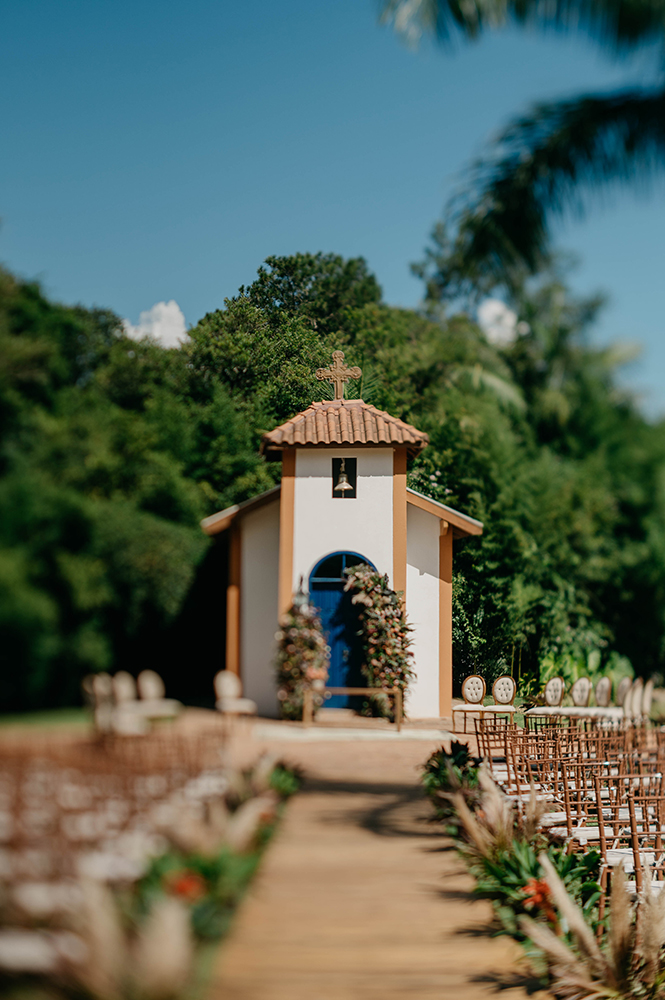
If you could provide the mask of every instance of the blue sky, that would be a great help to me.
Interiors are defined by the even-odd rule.
[[[422,290],[407,265],[421,256],[430,230],[471,159],[508,117],[536,100],[652,79],[653,61],[646,53],[618,64],[580,40],[535,37],[511,31],[449,53],[428,45],[414,53],[378,25],[374,0],[287,0],[246,4],[197,0],[179,4],[149,0],[4,0],[0,41],[0,260],[20,275],[40,278],[50,294],[64,301],[109,306],[133,323],[156,302],[176,300],[190,325],[251,279],[266,255],[318,250],[365,256],[392,304],[415,306]],[[662,303],[665,188],[661,183],[647,196],[617,190],[583,220],[568,219],[556,228],[560,245],[582,258],[571,281],[581,293],[605,288],[611,299],[595,334],[598,339],[639,340],[644,346],[643,358],[624,377],[642,391],[650,413],[665,412],[665,326]]]

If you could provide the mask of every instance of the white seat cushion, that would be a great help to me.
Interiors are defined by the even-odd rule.
[[[147,719],[170,718],[178,715],[183,707],[181,703],[174,699],[164,699],[146,699],[133,702],[123,703],[122,710],[127,713],[132,713],[143,717]]]
[[[256,703],[249,699],[245,698],[221,698],[216,703],[217,710],[229,714],[236,714],[253,715],[257,714],[257,707]]]
[[[582,844],[586,844],[590,841],[596,841],[600,839],[600,831],[598,827],[573,827],[571,838]],[[548,831],[551,835],[566,839],[568,838],[568,831],[566,826],[554,827],[550,827]],[[605,830],[605,838],[610,839],[613,835],[613,828],[607,827]]]

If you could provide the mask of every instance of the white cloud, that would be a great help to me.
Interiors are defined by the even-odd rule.
[[[127,336],[135,340],[140,340],[147,338],[155,341],[165,348],[178,347],[187,337],[187,331],[185,318],[180,308],[175,300],[157,302],[152,308],[141,312],[138,325],[134,326],[127,319],[123,320],[123,325]]]
[[[515,340],[517,328],[517,314],[510,309],[500,299],[488,298],[481,303],[477,311],[478,323],[489,341],[498,346],[507,346]]]

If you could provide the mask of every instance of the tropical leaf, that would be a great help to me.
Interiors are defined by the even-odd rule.
[[[549,260],[550,219],[571,209],[583,215],[592,192],[617,181],[648,180],[665,165],[665,92],[661,89],[635,89],[536,105],[528,114],[512,121],[495,140],[487,155],[480,159],[471,171],[471,180],[450,206],[450,218],[457,232],[434,283],[447,298],[469,291],[481,274],[483,288],[503,284],[515,290],[523,282],[524,274],[546,266]]]
[[[602,46],[617,51],[625,51],[645,43],[662,40],[665,23],[665,6],[662,0],[651,2],[644,0],[447,0],[446,0],[382,0],[380,18],[382,23],[391,25],[410,45],[417,45],[423,37],[433,37],[442,44],[450,44],[456,36],[471,41],[486,31],[515,24],[533,30],[583,33]]]
[[[472,366],[457,366],[450,375],[451,382],[458,382],[466,378],[470,381],[474,389],[480,389],[490,392],[502,403],[521,411],[525,411],[525,402],[522,394],[515,384],[488,371],[478,363]]]

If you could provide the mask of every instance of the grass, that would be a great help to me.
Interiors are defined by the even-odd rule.
[[[89,713],[83,708],[68,707],[68,708],[51,709],[33,712],[4,714],[0,715],[0,728],[15,726],[54,728],[62,726],[72,726],[83,727],[89,725],[90,721]]]

